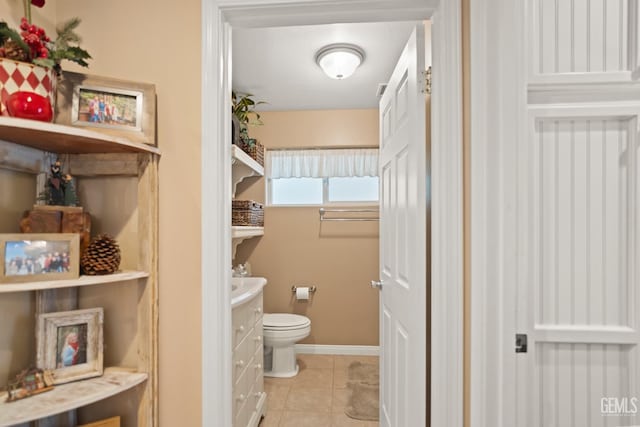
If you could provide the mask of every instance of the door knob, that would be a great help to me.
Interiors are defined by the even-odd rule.
[[[382,280],[378,281],[372,280],[370,284],[372,288],[375,288],[382,289],[383,283],[383,281]]]

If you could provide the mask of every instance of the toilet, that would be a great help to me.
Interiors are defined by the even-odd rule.
[[[309,336],[311,323],[310,319],[302,315],[279,313],[265,313],[263,317],[263,327],[265,351],[265,367],[264,376],[275,377],[292,377],[298,374],[298,368],[295,351],[295,343]]]

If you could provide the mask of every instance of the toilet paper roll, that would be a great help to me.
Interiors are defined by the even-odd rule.
[[[309,291],[309,287],[297,287],[296,290],[296,299],[299,300],[308,300],[310,292]]]

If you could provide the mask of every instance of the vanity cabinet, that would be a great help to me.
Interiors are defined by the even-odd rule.
[[[254,297],[232,308],[232,334],[233,352],[232,356],[233,408],[233,427],[257,427],[266,409],[266,395],[264,391],[263,366],[263,293],[261,289]]]
[[[152,427],[158,425],[157,355],[158,315],[158,164],[160,153],[157,147],[103,134],[87,129],[0,116],[0,180],[3,199],[0,205],[0,233],[17,233],[21,212],[32,208],[36,196],[21,196],[25,188],[35,188],[39,177],[46,171],[52,159],[60,158],[64,168],[75,178],[81,204],[92,217],[92,235],[106,233],[117,239],[122,255],[119,273],[101,276],[81,276],[75,279],[0,284],[0,355],[1,389],[8,377],[35,362],[35,318],[40,313],[100,307],[104,309],[103,376],[56,386],[53,390],[11,403],[5,402],[6,393],[0,392],[0,426],[27,425],[65,427],[120,415],[123,427]]]

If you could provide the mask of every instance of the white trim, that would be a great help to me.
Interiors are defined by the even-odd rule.
[[[231,380],[230,376],[231,356],[230,324],[231,320],[230,287],[221,285],[230,281],[231,251],[230,201],[231,197],[231,145],[219,141],[230,141],[230,25],[254,27],[352,22],[374,22],[398,20],[415,20],[429,17],[438,1],[407,0],[202,0],[202,190],[202,378],[202,426],[231,427]],[[458,141],[445,156],[454,169],[433,175],[449,189],[440,193],[439,203],[446,203],[449,217],[439,216],[432,220],[432,230],[439,229],[439,219],[447,218],[454,237],[448,243],[446,239],[432,242],[431,253],[441,252],[441,244],[447,244],[442,253],[454,254],[454,258],[441,265],[448,271],[432,279],[432,287],[438,287],[443,292],[437,296],[442,305],[433,304],[431,329],[439,332],[432,344],[432,374],[444,368],[437,363],[446,363],[446,374],[437,380],[441,387],[432,397],[442,393],[450,399],[444,407],[438,408],[431,404],[432,416],[452,422],[430,424],[456,427],[461,425],[463,407],[462,402],[462,265],[461,167],[462,159],[460,132],[461,114],[460,77],[460,0],[440,1],[438,16],[442,18],[442,41],[448,46],[435,61],[446,61],[440,73],[443,111],[440,116],[442,141]],[[456,91],[448,101],[450,90]]]
[[[516,408],[526,396],[516,396],[516,355],[514,351],[518,309],[515,286],[518,261],[516,233],[517,179],[517,141],[526,139],[526,79],[528,72],[525,59],[526,45],[525,2],[506,0],[470,0],[471,108],[471,243],[471,322],[470,412],[471,427],[510,427],[524,425],[529,419],[525,413],[516,418]]]
[[[335,355],[348,355],[371,356],[379,356],[379,346],[351,345],[327,345],[305,344],[296,344],[295,347],[296,353],[301,354]]]
[[[463,427],[462,403],[464,398],[463,387],[464,325],[463,286],[464,250],[463,209],[462,66],[461,1],[442,1],[432,19],[432,113],[431,165],[432,175],[431,267],[431,426]]]
[[[201,4],[203,33],[202,46],[202,83],[201,118],[202,126],[201,157],[201,187],[202,209],[201,218],[202,236],[201,240],[202,256],[201,278],[202,344],[202,426],[232,426],[232,409],[231,346],[231,286],[219,286],[223,283],[230,283],[231,249],[231,144],[222,144],[218,141],[231,141],[230,126],[222,125],[231,121],[230,60],[230,29],[223,21],[221,12],[213,1],[203,0]],[[229,65],[223,69],[225,61]]]

